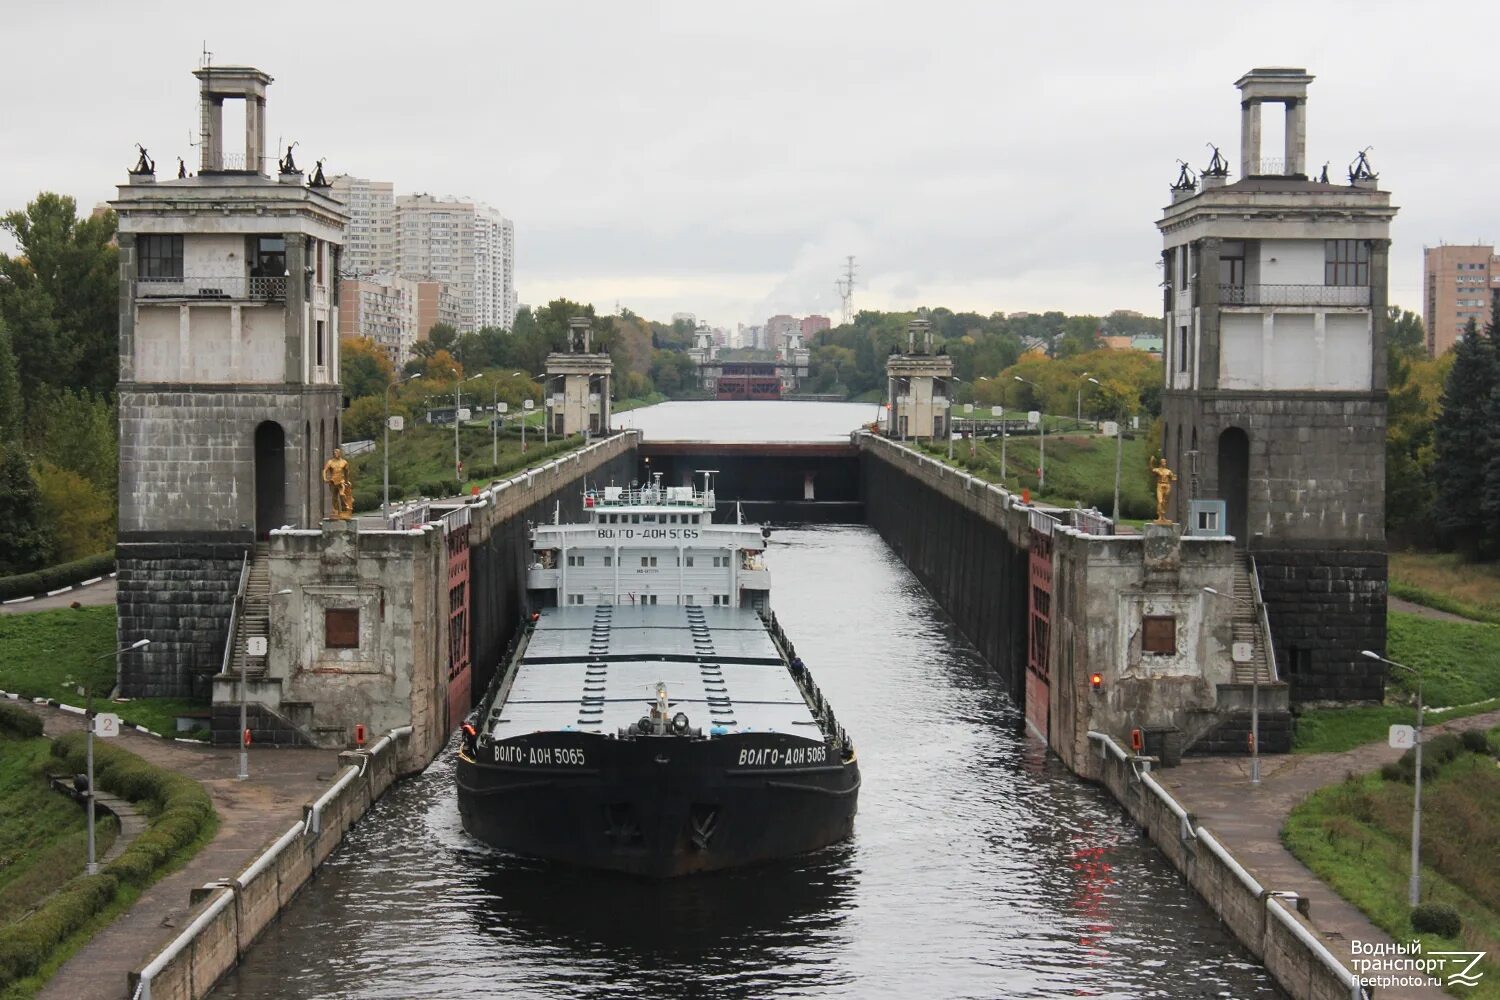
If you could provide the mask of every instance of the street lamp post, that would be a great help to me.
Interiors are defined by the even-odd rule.
[[[1260,665],[1256,663],[1252,672],[1251,741],[1251,785],[1258,785],[1260,781],[1259,730],[1259,691]],[[1213,596],[1228,600],[1235,604],[1246,604],[1242,600],[1229,595],[1222,594],[1214,588],[1205,586],[1202,591]],[[1266,655],[1275,655],[1269,649]]]
[[[1117,534],[1120,514],[1120,495],[1122,452],[1123,447],[1122,440],[1123,404],[1117,416],[1116,429],[1116,436],[1117,450],[1115,468],[1112,515],[1112,520],[1115,524]]]
[[[449,369],[456,377],[455,386],[454,439],[455,473],[456,481],[461,487],[462,481],[462,466],[460,454],[460,440],[459,436],[460,428],[461,386],[464,382],[480,378],[480,374],[473,375],[466,379],[462,378],[457,369]]]
[[[951,384],[964,381],[955,375],[948,376],[950,385],[947,395],[947,415],[945,421],[945,427],[948,438],[948,460],[951,464],[953,460],[953,414],[954,394]]]
[[[1077,394],[1075,422],[1080,425],[1082,424],[1081,415],[1081,396],[1085,382],[1092,382],[1099,384],[1097,379],[1091,378],[1088,371],[1084,371],[1080,377]]]
[[[1032,386],[1037,390],[1038,394],[1040,436],[1038,478],[1038,495],[1045,490],[1045,412],[1041,402],[1041,387],[1036,383],[1016,375],[1014,379]]]
[[[92,684],[88,685],[86,696],[85,718],[86,722],[86,776],[87,850],[86,875],[98,874],[98,865],[96,860],[95,817],[94,752],[95,713],[92,702]],[[119,655],[125,652],[142,648],[150,644],[150,640],[143,638],[131,644],[119,647],[105,654],[95,657],[95,661],[109,657],[116,658],[116,677],[119,677]]]
[[[549,445],[549,439],[551,416],[551,412],[549,395],[550,391],[550,375],[545,372],[539,374],[535,377],[543,379],[542,385],[543,391],[542,410],[544,433],[544,448]]]
[[[1415,738],[1414,804],[1413,809],[1410,860],[1409,893],[1409,905],[1414,908],[1418,905],[1420,893],[1420,846],[1421,824],[1422,759],[1424,708],[1422,698],[1422,671],[1379,655],[1371,650],[1363,650],[1360,655],[1415,674],[1417,681],[1417,722]]]
[[[382,454],[383,476],[383,514],[389,518],[389,449],[390,407],[391,391],[397,385],[421,378],[423,373],[417,373],[407,378],[394,381],[387,385],[385,396],[385,422]]]

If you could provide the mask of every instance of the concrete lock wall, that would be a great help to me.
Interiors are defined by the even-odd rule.
[[[1269,894],[1223,846],[1156,782],[1140,759],[1129,755],[1104,735],[1092,732],[1089,736],[1090,776],[1106,788],[1241,942],[1295,1000],[1346,1000],[1358,996],[1354,976],[1316,937],[1310,925],[1287,900]]]
[[[1014,498],[1001,489],[874,435],[855,435],[861,451],[861,476],[867,521],[928,590],[1001,677],[1016,704],[1022,704],[1026,661],[1027,617],[1027,521],[1025,511],[1014,508]]]
[[[339,844],[346,833],[384,793],[401,773],[400,760],[410,740],[410,732],[391,732],[366,751],[355,751],[340,756],[347,763],[330,789],[315,802],[305,805],[305,820],[291,827],[234,878],[207,889],[205,896],[187,927],[154,955],[139,971],[130,973],[127,986],[143,1000],[198,1000],[207,996],[222,977],[237,965],[267,926],[276,919]]]

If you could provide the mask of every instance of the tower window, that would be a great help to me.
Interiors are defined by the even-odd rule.
[[[322,368],[325,364],[325,348],[324,344],[325,340],[325,324],[323,320],[316,320],[316,365]]]
[[[1142,652],[1163,655],[1175,655],[1177,651],[1175,629],[1175,616],[1146,615],[1142,620]]]
[[[325,649],[359,648],[359,609],[325,609]]]
[[[142,235],[137,238],[138,277],[146,279],[179,280],[183,279],[183,237],[179,235]]]
[[[1325,286],[1346,286],[1369,287],[1369,271],[1370,249],[1366,240],[1325,240]]]

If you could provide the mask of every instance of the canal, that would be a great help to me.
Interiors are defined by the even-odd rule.
[[[660,883],[563,870],[486,851],[465,837],[458,822],[450,754],[391,791],[354,830],[301,896],[213,995],[218,1000],[507,997],[570,998],[953,997],[1266,998],[1283,996],[1106,794],[1075,779],[1020,730],[1020,715],[976,653],[872,530],[851,526],[776,531],[769,555],[776,612],[858,746],[864,781],[854,839],[811,856],[750,870]]]

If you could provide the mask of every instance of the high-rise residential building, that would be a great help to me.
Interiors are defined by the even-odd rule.
[[[1493,245],[1441,245],[1424,248],[1423,317],[1428,353],[1435,357],[1447,351],[1459,340],[1471,318],[1482,328],[1489,321],[1492,297],[1500,288],[1500,257],[1496,257]]]
[[[340,271],[346,277],[364,279],[376,274],[388,274],[396,271],[396,223],[393,183],[340,175],[332,178],[330,192],[334,198],[343,203],[350,219],[346,232],[346,243]]]
[[[441,323],[459,330],[460,324],[460,300],[453,287],[433,279],[417,280],[415,341],[425,341],[434,325]]]
[[[368,278],[343,278],[340,284],[339,338],[369,338],[382,350],[395,366],[399,367],[411,358],[417,335],[417,281],[389,275],[379,275]]]
[[[814,314],[803,318],[800,325],[803,341],[808,342],[817,333],[831,328],[831,320],[825,316]]]
[[[419,194],[396,197],[397,269],[402,275],[430,277],[450,285],[459,299],[459,332],[471,332],[483,326],[513,326],[516,304],[514,285],[514,240],[512,222],[487,206],[469,201]]]

